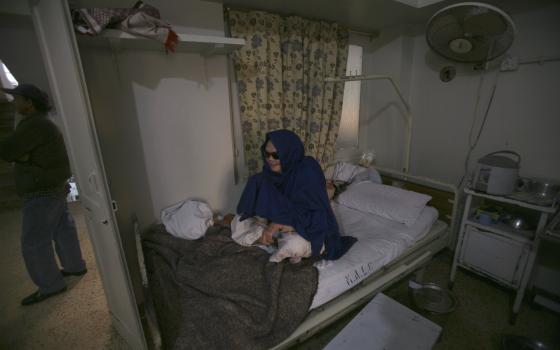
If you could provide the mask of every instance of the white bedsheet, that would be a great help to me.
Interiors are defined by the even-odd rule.
[[[424,237],[430,230],[438,216],[437,210],[429,206],[423,209],[417,221],[410,227],[373,214],[366,213],[337,204],[333,202],[333,210],[337,219],[342,235],[351,235],[359,239],[344,256],[336,261],[322,262],[316,263],[319,273],[318,289],[310,308],[315,308],[331,300],[352,287],[383,266],[391,262],[416,242]]]

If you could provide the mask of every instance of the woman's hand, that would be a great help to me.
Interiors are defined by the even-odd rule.
[[[334,196],[334,194],[336,190],[334,183],[332,180],[327,180],[326,185],[327,194],[330,201],[331,200],[332,200]]]
[[[280,225],[280,229],[279,230],[284,233],[289,232],[294,232],[295,230],[292,226],[286,225]]]
[[[265,245],[270,245],[273,241],[273,235],[281,229],[283,225],[274,223],[270,223],[263,231],[262,235],[260,239],[260,242]]]

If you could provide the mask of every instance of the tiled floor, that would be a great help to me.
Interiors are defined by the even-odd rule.
[[[503,334],[515,334],[541,340],[556,349],[560,349],[560,315],[538,306],[531,306],[529,302],[524,303],[515,325],[509,325],[509,313],[514,297],[513,291],[500,287],[494,283],[468,272],[459,269],[454,286],[453,292],[458,302],[455,311],[446,315],[433,315],[417,310],[423,315],[443,327],[443,332],[440,340],[433,349],[438,350],[491,350],[502,350],[501,343]],[[451,253],[447,251],[439,254],[428,265],[424,278],[424,282],[434,282],[443,286],[447,286],[452,258]],[[296,347],[298,349],[322,349],[360,310],[356,310],[324,331]],[[408,278],[402,281],[383,292],[388,296],[408,307],[414,309],[408,290]]]
[[[69,287],[67,292],[37,304],[24,307],[20,306],[21,299],[36,289],[26,272],[20,249],[20,237],[21,215],[20,210],[0,211],[0,273],[0,330],[0,349],[129,349],[121,337],[113,330],[101,283],[95,263],[94,256],[87,232],[81,208],[76,202],[71,207],[79,233],[82,250],[89,272],[81,277],[65,278]]]

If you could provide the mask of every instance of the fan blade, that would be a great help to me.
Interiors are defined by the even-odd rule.
[[[488,35],[492,36],[499,35],[503,33],[507,30],[508,26],[502,17],[492,12],[488,11],[474,15],[465,16],[464,21],[464,29],[466,33],[470,33],[480,35]]]
[[[509,15],[497,7],[488,4],[480,3],[466,2],[450,5],[436,12],[429,20],[426,32],[426,38],[429,46],[440,55],[449,59],[461,62],[481,63],[495,58],[503,54],[511,47],[516,32],[515,25]]]
[[[447,44],[451,40],[464,37],[463,32],[460,27],[455,23],[446,26],[442,26],[438,28],[438,30],[430,32],[429,38],[432,42],[443,43]]]
[[[437,31],[442,27],[455,26],[459,28],[462,32],[462,27],[458,20],[457,21],[457,17],[450,14],[442,14],[434,19],[430,24],[430,29]]]

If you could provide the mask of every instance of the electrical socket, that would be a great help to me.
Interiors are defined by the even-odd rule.
[[[500,71],[514,71],[518,69],[519,65],[518,57],[506,56],[502,61],[500,65]]]

